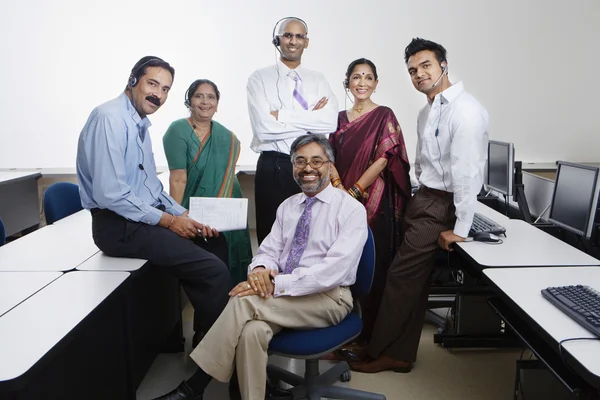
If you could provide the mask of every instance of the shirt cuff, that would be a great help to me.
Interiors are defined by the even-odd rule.
[[[294,279],[292,275],[288,274],[281,274],[275,276],[274,280],[275,284],[274,291],[274,297],[289,296],[291,295],[291,285]]]
[[[141,218],[140,222],[150,225],[158,225],[159,222],[162,217],[163,212],[151,206],[149,211],[145,216]]]
[[[471,226],[472,223],[466,223],[465,221],[461,221],[457,220],[454,227],[453,233],[464,238],[466,238],[467,237],[470,230]]]
[[[180,205],[175,203],[176,204],[174,204],[166,209],[167,212],[174,215],[179,216],[183,214],[183,213],[187,211],[187,209],[186,209]]]
[[[269,270],[278,271],[278,267],[276,266],[271,266],[267,261],[266,263],[264,259],[256,258],[258,259],[254,260],[249,264],[248,269],[248,273],[251,273],[254,268],[261,266]]]
[[[277,120],[282,123],[288,123],[291,119],[291,110],[285,109],[280,109],[282,110],[278,110],[278,115]]]

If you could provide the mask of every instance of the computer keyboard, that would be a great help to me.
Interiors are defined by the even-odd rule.
[[[550,301],[554,305],[586,329],[597,336],[600,336],[600,293],[590,287],[581,285],[572,286],[550,287],[541,291],[543,297]]]
[[[495,222],[479,213],[475,213],[474,216],[472,225],[468,236],[472,236],[476,233],[484,232],[488,232],[496,235],[505,234],[506,229]]]

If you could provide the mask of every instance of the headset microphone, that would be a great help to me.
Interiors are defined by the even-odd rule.
[[[140,170],[144,170],[144,166],[141,164],[139,164],[138,167]]]
[[[442,74],[440,76],[432,86],[432,88],[436,87],[442,79],[447,73],[448,69],[447,67],[443,67]]]

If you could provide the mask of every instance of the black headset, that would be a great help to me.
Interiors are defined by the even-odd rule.
[[[139,78],[140,76],[148,65],[153,62],[165,62],[160,58],[156,57],[152,57],[138,65],[136,64],[131,71],[128,81],[129,88],[135,87],[139,82]]]
[[[286,20],[293,19],[299,21],[304,25],[307,36],[308,34],[308,27],[305,21],[297,17],[283,17],[285,18],[280,19],[275,25],[273,29],[272,36],[272,44],[277,48],[280,44],[280,40],[279,35],[276,35],[276,30],[279,25],[281,22]]]

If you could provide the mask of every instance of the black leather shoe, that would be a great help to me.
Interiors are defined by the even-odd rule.
[[[202,394],[198,395],[195,395],[189,386],[184,380],[177,388],[170,392],[153,400],[202,400],[203,397]]]

